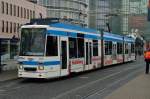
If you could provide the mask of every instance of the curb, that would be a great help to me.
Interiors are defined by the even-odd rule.
[[[18,79],[18,74],[17,74],[17,70],[14,69],[14,70],[7,70],[5,71],[4,70],[0,73],[0,78],[1,78],[0,83],[4,83],[4,82],[10,82],[10,81],[13,81]],[[2,77],[2,78],[1,77]]]
[[[2,67],[2,71],[6,71],[13,70],[17,69],[17,66],[6,66],[8,65]]]
[[[8,82],[15,81],[15,80],[19,80],[19,78],[17,76],[16,78],[8,79],[9,80],[0,81],[0,85],[1,84]]]

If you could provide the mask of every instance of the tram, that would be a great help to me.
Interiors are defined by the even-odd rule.
[[[125,63],[126,62],[135,60],[135,50],[134,52],[135,41],[133,38],[125,36],[118,35],[106,32],[103,32],[99,33],[98,31],[69,24],[63,23],[54,23],[56,24],[40,25],[25,25],[21,27],[21,32],[20,51],[18,61],[19,64],[18,69],[18,77],[27,78],[53,78],[70,75],[71,73],[76,72],[81,72],[112,65],[113,64]]]

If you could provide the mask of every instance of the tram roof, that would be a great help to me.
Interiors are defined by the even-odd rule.
[[[135,39],[132,37],[125,36],[124,39],[125,41],[130,42],[135,42]]]
[[[118,34],[111,33],[107,32],[104,32],[104,36],[106,36],[118,38],[123,38],[123,36]]]
[[[49,22],[49,25],[47,21],[47,24],[48,25],[52,27],[58,28],[67,29],[78,31],[90,33],[97,34],[98,34],[100,33],[96,30],[88,28],[82,27],[80,26],[67,23],[64,23],[58,22],[50,24]],[[122,41],[123,39],[124,36],[124,39],[126,42],[133,42],[136,40],[131,37],[129,37],[120,35],[107,32],[104,32],[104,38],[110,40],[117,40]],[[37,22],[39,21],[34,21],[38,24],[35,25],[42,25],[40,26],[46,25],[46,24],[43,24],[39,23],[44,21]],[[34,25],[33,23],[35,22],[32,23],[32,24],[29,25]]]
[[[79,26],[70,24],[62,23],[56,23],[54,24],[50,24],[51,27],[61,28],[65,29],[69,29],[79,31],[93,33],[98,34],[98,31],[93,29],[86,28]]]
[[[123,39],[123,36],[120,35],[107,32],[104,32],[104,40],[106,40],[110,41],[108,40],[113,41],[121,41],[122,43]]]
[[[127,42],[135,42],[135,39],[132,37],[120,35],[107,32],[104,32],[104,39],[107,40],[112,40],[119,41],[123,41],[123,37],[124,37],[124,41]]]

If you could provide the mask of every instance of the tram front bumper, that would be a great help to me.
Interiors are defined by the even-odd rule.
[[[33,72],[29,71],[31,72],[27,71],[18,71],[18,77],[23,78],[46,78],[44,79],[55,78],[60,77],[60,76],[59,73],[60,75],[59,71],[48,71],[38,72],[34,71],[36,72]]]
[[[45,72],[31,72],[19,71],[18,73],[18,77],[23,78],[47,78],[47,73]]]

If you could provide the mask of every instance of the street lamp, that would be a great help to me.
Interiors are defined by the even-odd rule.
[[[117,17],[118,15],[119,14],[111,13],[109,14],[107,14],[103,16],[108,17],[108,19],[112,17]],[[107,31],[111,33],[112,31],[110,27],[109,21],[105,23],[107,24],[106,25],[108,29],[109,30]]]

